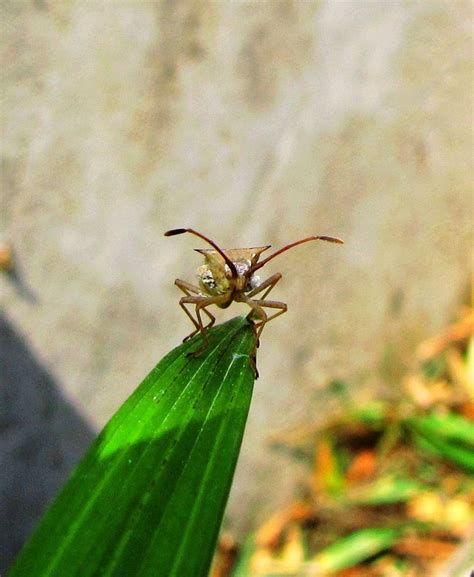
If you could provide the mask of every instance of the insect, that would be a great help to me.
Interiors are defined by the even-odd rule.
[[[175,279],[175,285],[186,294],[180,299],[179,304],[196,328],[182,342],[186,341],[198,333],[202,334],[202,345],[192,355],[200,355],[208,345],[207,330],[212,327],[216,319],[208,309],[211,304],[226,309],[233,301],[246,303],[251,309],[247,317],[254,327],[255,341],[250,357],[257,377],[258,373],[255,362],[256,352],[264,326],[269,322],[287,311],[287,305],[283,302],[270,300],[266,298],[282,277],[281,273],[275,273],[264,281],[255,273],[273,258],[298,245],[309,241],[320,240],[342,244],[343,240],[328,236],[310,236],[287,245],[260,261],[260,255],[272,245],[237,249],[222,249],[211,239],[191,228],[180,228],[167,231],[164,236],[173,236],[189,232],[208,243],[212,249],[194,249],[205,257],[204,264],[198,268],[199,287],[179,279]],[[204,325],[201,312],[208,316],[208,322]],[[194,306],[195,318],[187,306]],[[271,310],[268,314],[265,309]]]

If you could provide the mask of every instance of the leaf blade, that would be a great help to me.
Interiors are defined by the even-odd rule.
[[[206,576],[237,459],[251,398],[254,378],[248,355],[252,345],[253,333],[245,319],[237,318],[209,331],[209,348],[201,358],[191,358],[187,355],[200,341],[194,339],[169,353],[151,372],[110,421],[79,466],[19,558],[9,577],[18,577],[33,574],[38,577],[57,577],[66,575],[81,577],[128,575],[177,575],[174,565],[178,562],[189,567],[193,575]],[[172,556],[170,552],[180,547],[183,529],[189,521],[186,555]],[[207,525],[199,529],[207,537],[193,548],[193,537],[201,515],[207,519]],[[205,484],[198,500],[190,491],[204,480]],[[190,516],[188,506],[196,508]],[[220,431],[216,444],[215,431]]]
[[[400,531],[393,528],[381,528],[369,528],[361,529],[347,536],[340,539],[320,552],[313,558],[313,562],[318,569],[323,573],[340,571],[353,566],[391,547],[400,536]]]

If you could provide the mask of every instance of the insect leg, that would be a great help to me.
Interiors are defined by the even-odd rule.
[[[210,322],[203,328],[206,330],[211,328],[214,324],[216,319],[213,314],[208,311],[205,307],[201,307],[203,312],[207,315],[210,320]]]
[[[213,304],[218,304],[228,299],[228,295],[218,295],[213,297],[195,296],[185,296],[180,299],[180,306],[186,310],[184,305],[189,304],[194,304],[196,313],[197,321],[194,318],[193,321],[197,329],[193,334],[199,331],[202,335],[203,343],[201,347],[192,353],[192,354],[197,356],[203,352],[208,345],[207,334],[207,327],[203,325],[200,312],[202,308],[210,318],[211,316],[211,323],[212,325],[215,319],[205,308],[206,307]],[[192,318],[188,310],[187,312],[189,317]]]
[[[185,342],[190,339],[199,332],[200,328],[198,322],[194,318],[190,312],[182,301],[184,299],[180,299],[179,304],[185,313],[192,322],[196,330],[193,331],[182,340]],[[193,285],[187,282],[180,279],[176,279],[175,284],[178,288],[184,292],[186,296],[191,296],[191,293],[199,294],[199,289]]]
[[[261,296],[259,300],[265,299],[266,297],[282,277],[281,273],[276,273],[271,276],[254,289],[249,293],[247,295],[248,298],[252,298],[260,292],[265,291],[263,295]]]
[[[196,294],[200,294],[201,291],[198,287],[180,279],[176,279],[175,281],[175,285],[187,295],[189,296],[191,292],[192,293]]]
[[[254,354],[259,344],[260,336],[264,327],[269,321],[286,312],[287,310],[287,305],[283,302],[260,299],[248,299],[245,301],[252,309],[251,315],[253,312],[261,321],[254,324],[255,330],[255,335]],[[263,310],[265,308],[279,309],[279,310],[270,316]]]
[[[264,293],[259,300],[264,300],[265,298],[279,281],[282,277],[281,273],[275,273],[263,282],[257,287],[247,294],[247,298],[251,298],[264,290]],[[248,321],[252,321],[252,315],[255,315],[255,311],[253,308],[247,316]],[[255,348],[258,348],[259,342],[257,334],[257,330],[255,330],[256,343]],[[263,325],[260,331],[263,330]]]
[[[267,316],[263,324],[265,324],[288,311],[287,310],[287,304],[279,301],[276,301],[259,299],[251,301],[261,308],[264,307],[266,308],[279,309],[279,310],[270,316]],[[261,331],[263,327],[259,330]]]
[[[184,292],[186,296],[192,296],[191,292],[200,296],[200,289],[192,284],[187,282],[180,279],[176,279],[175,284],[178,288]],[[194,336],[200,331],[200,327],[198,322],[193,318],[189,310],[186,308],[185,303],[181,303],[182,298],[179,303],[181,307],[193,323],[195,327],[194,331],[184,338],[183,342],[185,342]],[[210,321],[204,328],[205,329],[211,328],[215,322],[215,318],[210,312],[205,309],[203,309],[207,316],[209,317]]]
[[[254,343],[251,351],[249,357],[254,370],[256,380],[258,378],[259,374],[256,363],[256,354],[259,343],[259,338],[261,331],[267,320],[267,314],[259,304],[254,300],[246,297],[243,301],[247,303],[251,310],[247,317],[251,324],[254,334]],[[261,321],[259,323],[253,322],[252,315]]]

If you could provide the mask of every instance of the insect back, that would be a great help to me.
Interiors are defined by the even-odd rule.
[[[257,263],[261,253],[269,248],[269,246],[247,248],[243,249],[231,249],[223,250],[224,255],[233,263],[237,275],[233,275],[231,269],[226,263],[222,255],[212,249],[194,249],[205,257],[205,262],[202,266],[198,268],[198,276],[200,288],[207,294],[212,295],[231,293],[235,290],[247,292],[252,290],[258,286],[260,281],[259,277],[251,272],[251,268]]]

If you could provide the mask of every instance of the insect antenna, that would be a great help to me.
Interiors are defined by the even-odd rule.
[[[187,228],[171,229],[163,234],[166,236],[172,236],[182,234],[187,232],[193,234],[198,237],[205,241],[213,247],[223,258],[230,270],[232,275],[232,278],[236,279],[238,277],[238,273],[234,264],[218,245],[213,241],[204,235],[198,232],[193,229]]]
[[[286,251],[294,247],[303,243],[315,240],[322,240],[333,243],[344,244],[344,242],[340,239],[335,237],[325,236],[311,236],[292,243],[285,246],[275,252],[266,258],[262,261],[256,264],[247,271],[247,275],[252,274],[257,270],[266,264],[267,262]]]

